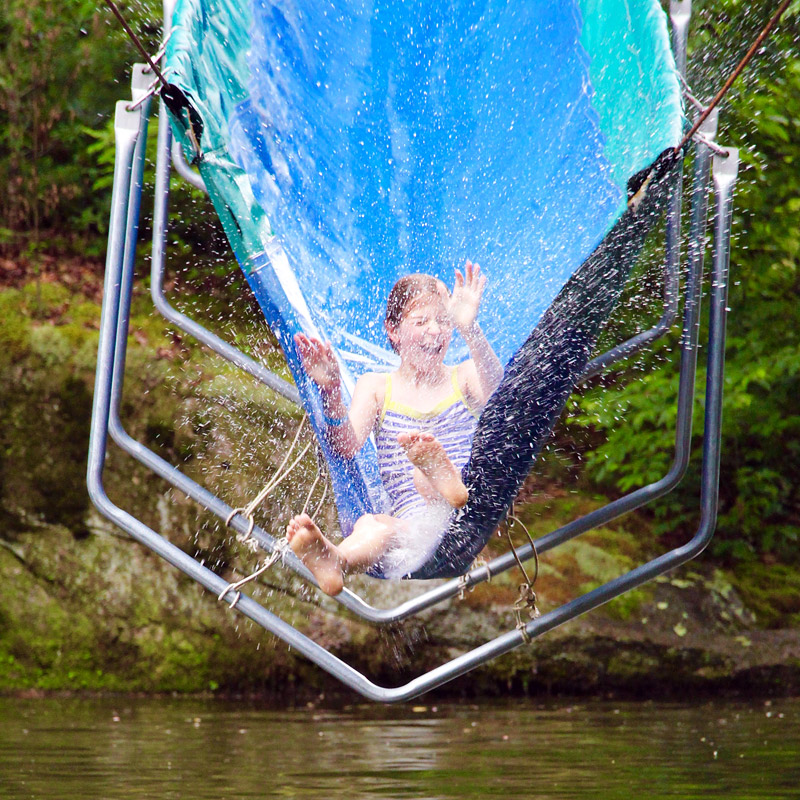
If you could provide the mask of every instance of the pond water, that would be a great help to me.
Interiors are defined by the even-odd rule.
[[[0,796],[5,800],[28,798],[71,798],[113,800],[120,798],[181,798],[225,800],[232,798],[412,798],[430,800],[442,798],[665,798],[797,798],[800,794],[800,698],[747,703],[698,701],[680,704],[518,699],[501,704],[494,701],[471,705],[446,704],[393,707],[357,706],[332,711],[316,708],[279,711],[213,699],[115,698],[26,699],[0,698]]]

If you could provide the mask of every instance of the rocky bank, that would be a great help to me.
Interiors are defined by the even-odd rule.
[[[5,412],[0,444],[0,691],[76,690],[263,693],[290,703],[340,689],[338,683],[167,565],[99,516],[87,501],[84,477],[99,310],[95,296],[45,272],[37,282],[0,290],[0,399]],[[726,569],[706,556],[629,594],[450,684],[439,692],[464,695],[541,692],[679,695],[686,692],[791,693],[800,690],[800,578],[791,566],[757,562]],[[142,296],[135,304],[122,417],[129,433],[235,506],[247,503],[279,461],[300,417],[293,408],[166,327]],[[383,685],[397,685],[511,628],[519,575],[513,571],[403,623],[383,629],[365,625],[276,566],[251,592],[269,608]],[[254,568],[257,559],[214,519],[111,446],[105,478],[111,499],[227,578],[239,577]],[[542,610],[555,607],[662,551],[644,516],[633,515],[544,554],[536,588]],[[601,504],[604,499],[542,481],[518,512],[534,534],[541,534]],[[311,483],[317,467],[312,457],[303,463],[292,484],[269,499],[258,519],[277,535]],[[243,324],[218,323],[220,331],[280,371],[280,356],[266,331],[247,314]],[[360,579],[354,585],[375,605],[390,606],[424,588],[414,582],[397,585]],[[489,556],[504,549],[500,539],[491,543]]]

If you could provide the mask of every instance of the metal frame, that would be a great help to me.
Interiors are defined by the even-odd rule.
[[[117,146],[105,285],[87,477],[90,495],[101,513],[214,593],[224,593],[227,583],[108,499],[101,479],[109,433],[120,447],[223,520],[233,509],[125,433],[117,412],[122,389],[149,104],[149,97],[132,110],[124,101],[117,104],[115,123]],[[241,596],[236,608],[364,696],[386,702],[406,700],[441,684],[696,556],[708,543],[716,521],[721,393],[732,191],[739,159],[735,150],[728,158],[714,158],[714,181],[717,199],[706,396],[706,423],[704,431],[700,527],[690,542],[527,624],[524,629],[508,633],[394,690],[377,686],[247,596]],[[707,185],[711,155],[706,145],[697,146],[681,356],[675,459],[665,477],[540,538],[535,544],[540,553],[661,496],[675,487],[685,473],[689,458],[698,343],[699,313],[707,207]],[[509,553],[457,580],[451,580],[393,609],[375,609],[347,589],[336,598],[343,606],[371,622],[380,623],[398,621],[456,595],[459,591],[512,567],[516,562]],[[160,278],[153,302],[166,317],[289,399],[292,387],[170,306],[163,296]],[[152,271],[163,275],[171,129],[162,108],[159,135]],[[680,205],[671,203],[666,262],[677,264]],[[134,104],[149,83],[142,65],[136,65],[133,81]],[[265,549],[275,551],[276,541],[257,526],[253,534]],[[302,563],[290,554],[286,563],[310,582],[314,580]],[[244,534],[248,523],[236,516],[231,525]],[[518,551],[522,560],[534,555],[530,544]],[[616,349],[622,357],[631,353],[627,342]]]

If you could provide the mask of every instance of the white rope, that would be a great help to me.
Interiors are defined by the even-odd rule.
[[[232,510],[225,521],[228,527],[236,515],[240,514],[249,520],[247,532],[236,537],[239,541],[255,550],[259,547],[259,543],[251,537],[255,525],[253,514],[266,497],[285,480],[304,457],[313,444],[313,440],[308,443],[287,468],[286,465],[297,445],[307,417],[305,413],[298,427],[292,442],[281,464],[267,483],[254,500],[245,507]],[[288,539],[275,540],[273,553],[250,575],[236,582],[228,584],[218,597],[221,602],[230,592],[236,593],[228,606],[234,609],[241,596],[240,588],[247,583],[259,577],[285,555],[289,548]],[[306,499],[301,513],[305,513],[318,483],[323,475],[323,463],[320,458],[320,465]],[[327,483],[326,481],[321,499],[315,511],[316,516],[327,494]]]
[[[486,583],[491,582],[493,576],[491,571],[490,564],[482,554],[478,554],[473,561],[467,573],[459,577],[458,582],[459,589],[458,594],[459,600],[464,600],[466,596],[467,591],[472,592],[475,588],[476,584],[472,584],[472,575],[478,570],[482,568],[486,568],[487,576]]]
[[[153,80],[148,86],[146,91],[139,99],[134,102],[130,103],[126,106],[126,111],[134,111],[146,101],[150,97],[155,94],[161,84],[161,79],[160,77]],[[166,76],[172,69],[172,67],[168,67],[162,71],[162,76]]]
[[[240,514],[248,520],[249,525],[246,533],[236,537],[245,544],[251,537],[255,524],[253,516],[254,511],[273,490],[287,477],[312,445],[311,441],[290,466],[281,474],[297,443],[307,417],[304,415],[296,432],[293,440],[281,464],[256,498],[245,507],[238,507],[232,510],[226,519],[225,524],[229,528],[234,517]]]
[[[171,28],[169,32],[162,42],[156,53],[152,58],[153,63],[157,64],[165,55],[168,43],[176,28]],[[152,72],[152,70],[148,64],[144,72]]]
[[[683,95],[695,108],[701,112],[705,110],[705,106],[694,95],[685,77],[679,74],[679,79],[683,89]]]
[[[307,418],[307,414],[304,414],[296,433],[283,461],[272,477],[254,500],[245,508],[244,515],[249,517],[274,488],[281,483],[311,446],[310,442],[301,454],[282,476],[281,473],[292,453],[298,441],[301,432]]]
[[[218,600],[222,601],[227,594],[232,591],[235,592],[235,596],[229,604],[229,608],[234,608],[238,602],[241,596],[240,588],[250,581],[254,580],[264,573],[285,555],[289,546],[288,541],[284,538],[275,542],[275,548],[271,555],[265,560],[264,564],[248,576],[236,582],[229,583],[218,596]]]
[[[694,141],[699,142],[706,146],[718,155],[727,158],[730,153],[724,148],[698,131],[691,137]],[[679,74],[679,78],[683,88],[683,96],[688,99],[695,109],[702,113],[706,111],[706,106],[692,94],[691,89],[686,80],[683,76]]]
[[[310,502],[314,491],[319,481],[322,473],[318,471],[313,482],[311,487],[308,493],[304,504],[302,508],[301,514],[305,514],[305,513]]]
[[[492,581],[493,575],[491,571],[490,563],[484,555],[480,554],[474,560],[470,571],[474,571],[478,569],[485,568],[487,572],[487,583]]]
[[[312,518],[317,519],[320,511],[326,498],[328,489],[328,485],[327,480],[323,486],[323,491],[322,496],[315,510]]]
[[[272,481],[264,487],[255,500],[250,503],[246,508],[244,512],[245,516],[250,516],[270,493],[285,480],[304,457],[313,444],[313,442],[309,442],[290,466],[286,469],[282,475],[274,477]]]

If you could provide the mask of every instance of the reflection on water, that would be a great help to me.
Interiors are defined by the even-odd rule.
[[[119,798],[322,798],[354,800],[361,798],[601,798],[797,798],[800,785],[800,699],[751,703],[640,704],[604,702],[542,704],[522,699],[503,704],[383,707],[365,706],[334,712],[314,710],[270,711],[248,705],[190,699],[0,699],[0,796],[5,800],[28,798],[72,798],[112,800]]]

